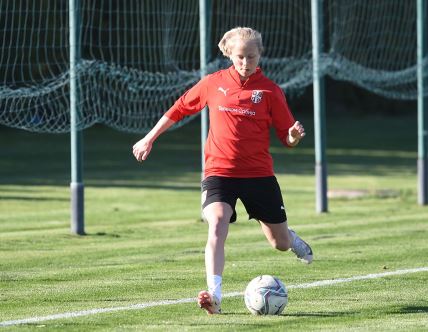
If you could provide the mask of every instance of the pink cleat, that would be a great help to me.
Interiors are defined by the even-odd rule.
[[[207,314],[211,315],[212,314],[221,314],[220,303],[220,302],[216,297],[215,295],[211,294],[207,291],[200,291],[198,295],[198,303],[199,307],[206,310]]]

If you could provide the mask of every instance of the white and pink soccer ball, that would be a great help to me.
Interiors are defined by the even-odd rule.
[[[266,275],[262,275],[253,279],[246,287],[244,299],[247,307],[250,312],[255,315],[280,315],[288,303],[288,293],[286,287],[282,281],[274,276]]]

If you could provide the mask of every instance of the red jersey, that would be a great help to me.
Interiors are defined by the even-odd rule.
[[[284,94],[279,86],[265,76],[259,67],[245,82],[241,82],[239,74],[232,65],[227,69],[218,71],[205,77],[181,96],[165,114],[170,119],[176,122],[187,116],[201,111],[207,104],[209,109],[210,128],[205,148],[205,177],[214,175],[228,177],[247,178],[273,176],[273,161],[269,151],[270,141],[270,127],[273,126],[280,141],[287,146],[288,129],[293,125],[295,121],[290,111]]]

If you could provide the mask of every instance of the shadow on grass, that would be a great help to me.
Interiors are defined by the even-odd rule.
[[[428,306],[405,306],[398,309],[398,313],[407,314],[424,313],[428,313]]]
[[[135,184],[127,183],[129,182],[115,183],[101,182],[88,180],[86,184],[87,186],[96,187],[107,187],[111,188],[118,187],[137,188],[152,189],[159,189],[181,191],[193,191],[200,192],[201,189],[199,185],[184,185],[178,182],[177,185],[165,184],[160,183],[158,184],[147,184],[143,182]]]
[[[357,313],[355,312],[301,312],[297,313],[289,314],[291,313],[285,313],[286,316],[297,317],[335,317],[353,315]]]
[[[280,317],[288,317],[286,316],[293,317],[333,317],[344,316],[353,315],[357,313],[355,312],[306,312],[292,313],[284,312],[277,316]],[[238,316],[246,316],[250,315],[249,313],[237,312],[228,312],[220,314],[223,316],[225,315]]]
[[[95,233],[87,233],[84,235],[89,236],[99,236],[115,238],[119,238],[122,237],[118,234],[102,232],[99,232]]]
[[[121,238],[121,235],[113,233],[100,232],[94,233],[89,233],[85,232],[82,234],[77,234],[77,236],[86,237],[97,237],[114,238]],[[74,238],[76,236],[75,234],[69,235]]]
[[[32,197],[20,196],[14,195],[16,196],[0,196],[0,201],[3,200],[13,200],[32,201],[67,201],[71,200],[69,198],[49,197]]]
[[[148,159],[143,164],[136,162],[131,152],[131,146],[143,136],[120,132],[104,126],[96,125],[84,131],[83,158],[83,181],[86,186],[101,187],[110,187],[114,186],[157,189],[188,190],[200,191],[199,187],[201,155],[199,138],[200,130],[198,121],[193,121],[180,129],[166,133],[158,139]],[[407,116],[393,118],[389,117],[378,119],[344,116],[329,118],[327,122],[327,158],[329,175],[364,174],[379,176],[394,174],[401,172],[416,173],[416,150],[414,134],[409,128],[415,125],[415,117]],[[0,127],[0,182],[4,185],[50,185],[69,186],[71,169],[70,162],[70,141],[69,134],[38,134],[4,127]],[[314,175],[314,166],[313,121],[309,118],[304,120],[307,136],[297,149],[287,149],[282,146],[272,133],[272,150],[276,174]],[[183,178],[183,174],[188,174],[187,178]]]

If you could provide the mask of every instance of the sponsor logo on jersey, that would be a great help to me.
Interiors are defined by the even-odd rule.
[[[256,112],[249,109],[234,108],[226,107],[219,105],[218,108],[219,111],[223,112],[227,112],[249,116],[255,116],[256,114]]]
[[[253,90],[252,93],[251,99],[253,103],[257,103],[256,104],[261,102],[263,94],[263,92],[259,90]]]
[[[225,89],[222,87],[218,87],[218,91],[222,92],[222,94],[223,92],[226,97],[227,94],[227,90],[228,92],[229,88]]]

